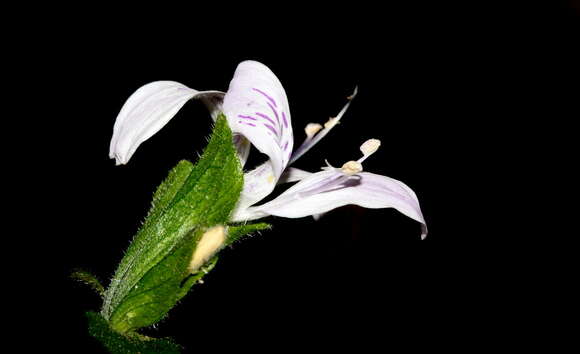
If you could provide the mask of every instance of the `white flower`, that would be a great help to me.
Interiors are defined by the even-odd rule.
[[[251,144],[270,158],[267,162],[244,174],[244,188],[230,221],[248,221],[272,215],[293,218],[311,215],[316,216],[343,205],[354,204],[368,208],[393,208],[422,224],[422,239],[427,235],[427,228],[415,193],[403,183],[391,178],[363,171],[362,162],[379,148],[380,141],[371,138],[361,146],[362,157],[357,161],[349,161],[340,168],[335,168],[329,165],[320,172],[312,173],[288,167],[324,137],[339,121],[350,105],[350,100],[357,94],[356,90],[338,115],[322,125],[313,123],[308,124],[305,129],[307,137],[300,147],[293,151],[294,141],[289,107],[285,91],[276,76],[264,65],[255,61],[244,61],[238,65],[227,92],[213,91],[197,91],[174,81],[157,81],[139,88],[127,101],[117,117],[110,146],[110,156],[119,164],[126,164],[139,145],[160,130],[189,99],[196,98],[201,99],[209,109],[214,120],[223,111],[234,134],[234,140],[242,165],[246,162]],[[278,183],[300,181],[271,201],[261,205],[255,205],[272,192]]]

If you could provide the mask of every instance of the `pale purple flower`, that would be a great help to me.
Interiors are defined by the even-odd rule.
[[[223,111],[234,134],[234,140],[242,165],[246,162],[250,149],[250,143],[270,159],[244,175],[244,185],[240,198],[231,218],[233,222],[253,220],[271,215],[294,218],[312,215],[316,217],[332,209],[349,204],[353,204],[368,208],[393,208],[422,224],[422,239],[427,235],[427,229],[416,195],[408,186],[392,178],[363,171],[362,162],[380,147],[380,141],[371,138],[361,146],[362,157],[357,161],[348,161],[340,169],[327,165],[321,172],[312,173],[289,167],[321,139],[337,124],[348,108],[357,91],[355,91],[338,115],[322,125],[314,123],[308,124],[305,129],[308,138],[295,150],[290,111],[285,91],[278,79],[268,67],[255,61],[244,61],[238,65],[227,92],[213,91],[197,91],[173,81],[157,81],[139,88],[127,101],[117,117],[110,146],[110,156],[119,164],[127,163],[139,145],[160,130],[189,99],[196,98],[201,99],[209,109],[214,120]],[[273,200],[261,205],[256,205],[272,192],[277,184],[299,181]]]

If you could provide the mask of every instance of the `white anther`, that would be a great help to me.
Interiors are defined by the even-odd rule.
[[[310,138],[314,136],[315,134],[323,128],[321,124],[315,123],[310,123],[305,127],[305,131],[308,138]]]
[[[377,151],[381,144],[380,140],[376,139],[369,139],[363,143],[360,147],[361,152],[363,153],[363,157],[362,158],[358,160],[358,162],[362,162],[368,157]]]
[[[362,171],[363,170],[362,165],[360,162],[356,161],[348,161],[343,165],[341,169],[344,174],[349,175],[353,175]]]
[[[339,118],[332,118],[332,117],[324,124],[324,128],[329,129],[330,129],[335,126],[339,122]]]
[[[381,141],[377,139],[369,139],[362,144],[360,148],[361,152],[365,155],[370,155],[377,151],[381,144]]]

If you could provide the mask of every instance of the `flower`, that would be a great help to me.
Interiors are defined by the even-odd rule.
[[[271,215],[294,218],[311,215],[316,216],[343,205],[354,204],[368,208],[393,208],[422,224],[421,238],[426,238],[427,229],[416,194],[404,183],[388,177],[363,171],[362,162],[380,147],[380,141],[373,139],[367,140],[361,147],[362,157],[357,161],[348,161],[340,169],[328,165],[322,171],[315,173],[306,172],[289,166],[316,144],[338,123],[350,105],[350,101],[357,93],[356,89],[338,115],[322,125],[314,123],[308,124],[305,129],[307,138],[295,151],[290,112],[286,94],[280,82],[270,69],[257,61],[244,61],[238,65],[227,92],[213,91],[197,91],[174,81],[159,81],[150,83],[138,89],[125,103],[116,120],[110,147],[110,156],[119,164],[127,163],[139,145],[160,130],[179,110],[189,99],[196,98],[202,100],[208,108],[214,121],[221,112],[225,115],[234,135],[234,141],[243,167],[246,161],[252,144],[261,152],[268,156],[269,160],[244,175],[244,185],[240,198],[231,218],[233,222],[253,220]],[[273,200],[261,205],[255,205],[270,194],[278,183],[299,181]]]

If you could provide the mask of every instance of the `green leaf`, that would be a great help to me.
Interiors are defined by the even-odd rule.
[[[154,194],[151,208],[146,219],[146,222],[151,222],[157,220],[173,199],[178,191],[179,191],[191,173],[194,164],[186,160],[181,160],[170,172],[168,176],[157,189]]]
[[[104,288],[96,277],[90,273],[86,271],[80,270],[76,270],[71,274],[71,278],[91,287],[101,298],[104,296]]]
[[[229,227],[228,232],[227,238],[226,245],[230,245],[241,240],[244,236],[249,235],[255,232],[270,229],[271,225],[267,223],[255,223],[253,224],[247,224],[233,225]]]
[[[128,336],[122,335],[111,329],[107,321],[99,313],[91,312],[86,313],[88,321],[90,335],[99,340],[108,351],[114,354],[154,353],[171,354],[175,354],[180,353],[182,348],[177,344],[168,338],[159,339],[155,339],[143,336],[137,335]]]
[[[225,225],[239,197],[243,183],[243,172],[232,139],[232,134],[225,118],[222,114],[216,122],[212,136],[203,154],[194,167],[187,161],[180,162],[171,172],[155,193],[151,209],[143,225],[134,238],[118,268],[105,295],[103,307],[101,313],[113,329],[121,333],[129,332],[155,323],[165,315],[196,281],[192,281],[187,268],[199,239],[208,228],[221,224]]]
[[[114,329],[122,333],[128,332],[154,324],[163,318],[166,314],[186,293],[193,284],[188,282],[186,289],[182,288],[182,285],[189,275],[187,268],[192,254],[195,249],[195,230],[189,236],[182,239],[169,253],[164,259],[153,267],[142,277],[129,294],[118,306],[109,320]]]

